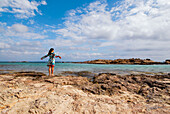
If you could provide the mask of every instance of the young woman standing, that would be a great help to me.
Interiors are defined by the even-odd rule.
[[[58,56],[61,60],[61,57],[60,56],[55,54],[54,51],[54,50],[55,49],[51,48],[48,53],[48,54],[42,57],[41,60],[42,60],[47,57],[49,56],[48,64],[47,65],[49,68],[49,76],[54,76],[54,72],[55,60],[55,56],[57,58]]]

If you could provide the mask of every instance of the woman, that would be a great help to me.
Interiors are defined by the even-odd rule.
[[[58,56],[61,60],[61,57],[56,55],[54,52],[54,50],[55,49],[51,48],[48,53],[48,54],[42,57],[41,60],[42,60],[47,57],[49,56],[48,64],[47,65],[49,68],[49,76],[52,76],[50,75],[54,76],[54,72],[53,74],[54,70],[55,62],[55,56],[57,58]]]

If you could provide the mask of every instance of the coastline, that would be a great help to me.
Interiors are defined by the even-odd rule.
[[[91,77],[83,76],[83,73],[90,74],[89,72],[71,72],[66,76],[60,75],[56,75],[53,77],[49,77],[45,74],[41,72],[26,71],[22,72],[15,72],[0,74],[0,90],[1,88],[0,111],[2,113],[13,113],[18,112],[18,114],[29,113],[102,113],[164,113],[168,113],[170,110],[170,95],[170,74],[136,74],[120,75],[112,73],[101,73]],[[77,76],[70,75],[73,74],[77,74]]]
[[[90,64],[80,63],[82,64],[76,63],[56,63],[55,67],[55,75],[57,75],[61,74],[61,73],[66,71],[75,72],[80,72],[87,71],[93,73],[111,73],[122,74],[141,73],[139,74],[146,73],[150,73],[155,74],[170,73],[170,66],[169,64],[153,65],[146,65],[130,64],[132,65],[124,64]],[[4,73],[10,72],[8,73],[15,71],[19,72],[20,71],[31,71],[42,72],[48,74],[48,67],[45,65],[48,63],[0,63],[0,73],[6,72]]]

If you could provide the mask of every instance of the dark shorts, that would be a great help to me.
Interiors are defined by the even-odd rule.
[[[56,65],[46,65],[49,66],[54,67]]]

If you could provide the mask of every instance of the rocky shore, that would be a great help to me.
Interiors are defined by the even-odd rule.
[[[142,113],[151,114],[155,113],[160,114],[168,114],[170,111],[170,74],[154,74],[156,75],[140,74],[119,75],[112,73],[102,73],[95,75],[90,74],[90,72],[75,73],[80,76],[74,76],[70,75],[66,76],[55,76],[51,77],[47,76],[43,73],[39,72],[22,72],[4,73],[0,74],[0,112],[3,114],[15,114],[13,113],[22,114],[36,113],[47,114],[71,114],[69,113],[80,114],[80,113],[87,114],[99,113],[108,114],[116,114],[114,113],[123,114],[131,113],[133,114]],[[90,75],[91,78],[86,78]]]
[[[170,64],[170,60],[166,60],[163,62],[158,62],[148,59],[133,58],[129,58],[131,59],[122,59],[108,60],[100,59],[88,61],[80,62],[73,62],[75,63],[79,63],[94,64],[131,64],[146,65],[161,64]]]

